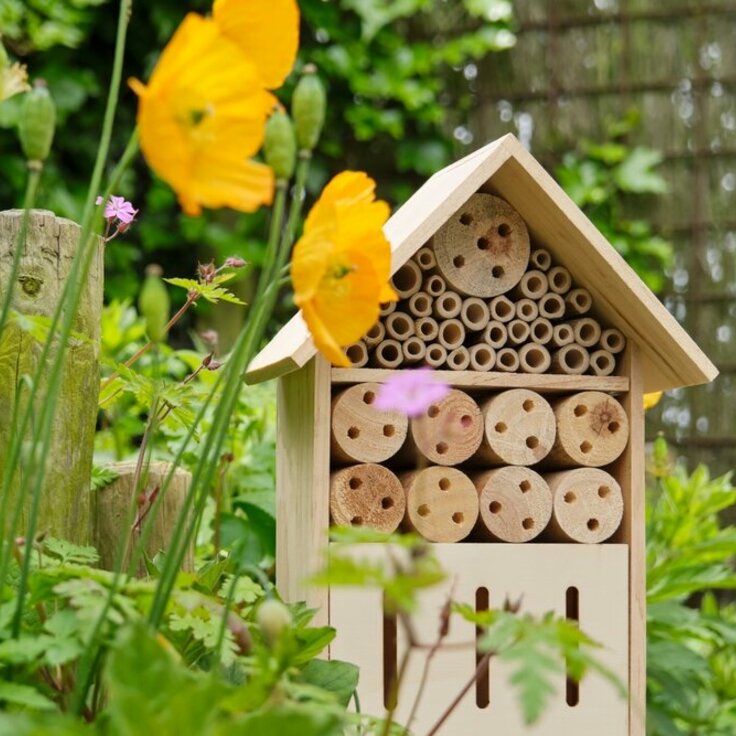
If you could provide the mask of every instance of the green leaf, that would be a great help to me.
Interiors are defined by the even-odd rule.
[[[306,664],[300,673],[303,681],[335,694],[339,703],[346,707],[358,686],[359,670],[355,665],[337,660],[326,660],[313,659]]]
[[[246,305],[230,291],[219,285],[231,279],[235,274],[229,273],[216,276],[211,284],[203,284],[193,279],[179,278],[167,278],[162,280],[175,286],[185,289],[188,293],[192,292],[198,294],[206,300],[212,303],[223,301],[235,304]]]
[[[56,707],[52,701],[33,687],[13,682],[0,682],[0,702],[17,706],[21,706],[38,710],[54,710]]]
[[[109,485],[119,477],[119,473],[112,468],[93,465],[92,467],[91,482],[91,491],[97,491],[102,489]]]
[[[663,159],[662,155],[658,150],[642,147],[636,147],[630,153],[626,159],[614,170],[613,175],[616,182],[623,191],[635,193],[647,193],[662,194],[668,191],[667,183],[662,176],[655,172],[654,168],[660,164]]]
[[[327,712],[323,709],[310,708],[306,706],[284,705],[249,715],[236,724],[221,726],[216,732],[217,736],[343,736],[344,731],[340,717],[334,713]]]
[[[43,541],[42,548],[43,553],[48,556],[57,559],[63,564],[92,565],[98,562],[99,556],[94,547],[76,545],[65,540],[52,537],[48,537]]]

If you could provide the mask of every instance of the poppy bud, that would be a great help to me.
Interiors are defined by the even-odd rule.
[[[292,621],[292,617],[288,608],[282,603],[275,599],[266,599],[259,607],[256,615],[257,621],[266,642],[272,648],[280,637],[284,629],[291,625]]]
[[[19,136],[23,152],[28,161],[44,162],[49,155],[55,131],[56,109],[52,98],[44,82],[37,80],[32,90],[23,97],[19,127]]]
[[[277,110],[270,117],[265,128],[264,153],[266,162],[273,170],[277,180],[287,182],[293,176],[296,159],[296,136],[292,122],[287,114]]]
[[[169,320],[170,308],[170,299],[168,291],[161,278],[162,272],[161,267],[155,264],[150,264],[146,269],[146,276],[140,293],[138,305],[140,313],[145,318],[147,335],[152,342],[162,342],[167,334],[166,326]]]
[[[294,120],[298,145],[300,150],[311,152],[316,146],[321,134],[325,118],[326,104],[326,94],[325,89],[316,72],[314,65],[309,64],[304,67],[303,74],[296,86],[292,100],[292,113]]]

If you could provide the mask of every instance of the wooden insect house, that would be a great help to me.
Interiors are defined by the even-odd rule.
[[[447,721],[441,733],[555,736],[643,736],[645,729],[644,393],[709,382],[718,371],[621,257],[519,142],[509,134],[434,175],[388,222],[384,231],[392,245],[392,280],[400,300],[382,310],[380,321],[349,352],[353,368],[333,368],[316,352],[302,318],[296,314],[249,367],[249,382],[278,377],[277,583],[289,600],[307,600],[338,633],[329,654],[361,667],[360,699],[365,713],[383,712],[386,685],[406,644],[383,612],[379,591],[312,588],[305,581],[321,566],[330,524],[368,525],[383,530],[412,529],[430,540],[449,575],[447,585],[425,594],[416,627],[427,642],[435,636],[438,612],[452,584],[455,598],[487,608],[520,597],[527,612],[553,612],[577,621],[584,632],[602,645],[598,658],[628,686],[628,699],[595,674],[576,685],[561,676],[557,697],[534,727],[525,726],[501,665],[493,664]],[[452,391],[417,420],[376,410],[372,405],[378,386],[396,371],[424,364],[434,367]],[[451,646],[437,655],[413,731],[425,732],[476,668],[476,652]],[[421,675],[419,659],[407,672],[396,718],[406,718]],[[475,627],[454,622],[448,642],[473,640]]]

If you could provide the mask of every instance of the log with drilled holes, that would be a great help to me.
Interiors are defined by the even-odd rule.
[[[479,449],[474,460],[489,463],[511,465],[532,465],[544,459],[555,443],[555,416],[549,402],[536,392],[526,389],[515,389],[500,393],[484,401],[481,407],[483,417],[484,435]]]
[[[408,430],[408,418],[402,413],[377,410],[373,405],[380,388],[379,384],[371,383],[354,385],[337,394],[332,400],[331,443],[332,458],[341,462],[382,462],[393,456],[402,446],[406,438]]]
[[[624,504],[621,488],[616,480],[607,472],[594,468],[578,468],[569,471],[547,474],[545,478],[553,495],[553,514],[544,536],[551,541],[593,544],[600,543],[611,537],[619,527],[623,518]]]
[[[479,193],[471,196],[464,206],[450,218],[434,236],[434,250],[438,268],[452,289],[469,296],[492,297],[507,292],[517,284],[526,270],[530,253],[529,236],[525,223],[515,209],[503,200],[492,195]]]
[[[391,279],[391,283],[398,296],[402,299],[407,299],[421,289],[423,276],[420,268],[414,261],[407,261],[398,269]]]
[[[406,506],[404,490],[397,476],[382,465],[367,463],[350,466],[332,473],[330,480],[330,513],[334,524],[338,526],[363,526],[387,533],[395,531],[403,518]]]
[[[542,476],[530,468],[509,466],[476,474],[472,476],[479,498],[479,514],[476,530],[479,537],[487,540],[514,543],[529,542],[540,534],[548,525],[552,512],[552,496],[548,485]]]
[[[478,495],[472,482],[463,472],[454,468],[432,466],[421,470],[401,474],[400,479],[405,489],[406,501],[405,526],[432,542],[450,543],[458,542],[467,537],[474,527],[478,516]]]
[[[557,423],[557,436],[554,446],[547,459],[548,464],[565,467],[578,466],[600,467],[615,461],[622,453],[627,445],[629,432],[628,418],[622,405],[613,397],[605,393],[593,391],[587,391],[554,401],[553,408]]]

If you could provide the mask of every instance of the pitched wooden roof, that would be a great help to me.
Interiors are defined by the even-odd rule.
[[[599,313],[639,345],[643,360],[645,392],[711,382],[718,373],[717,369],[657,298],[553,179],[513,135],[506,135],[435,174],[391,218],[383,228],[392,248],[392,273],[410,258],[477,191],[495,194],[508,201],[525,219],[533,244],[550,249],[557,261],[569,269],[575,281],[590,290]],[[303,319],[297,313],[251,362],[245,378],[252,384],[301,368],[316,352]]]

